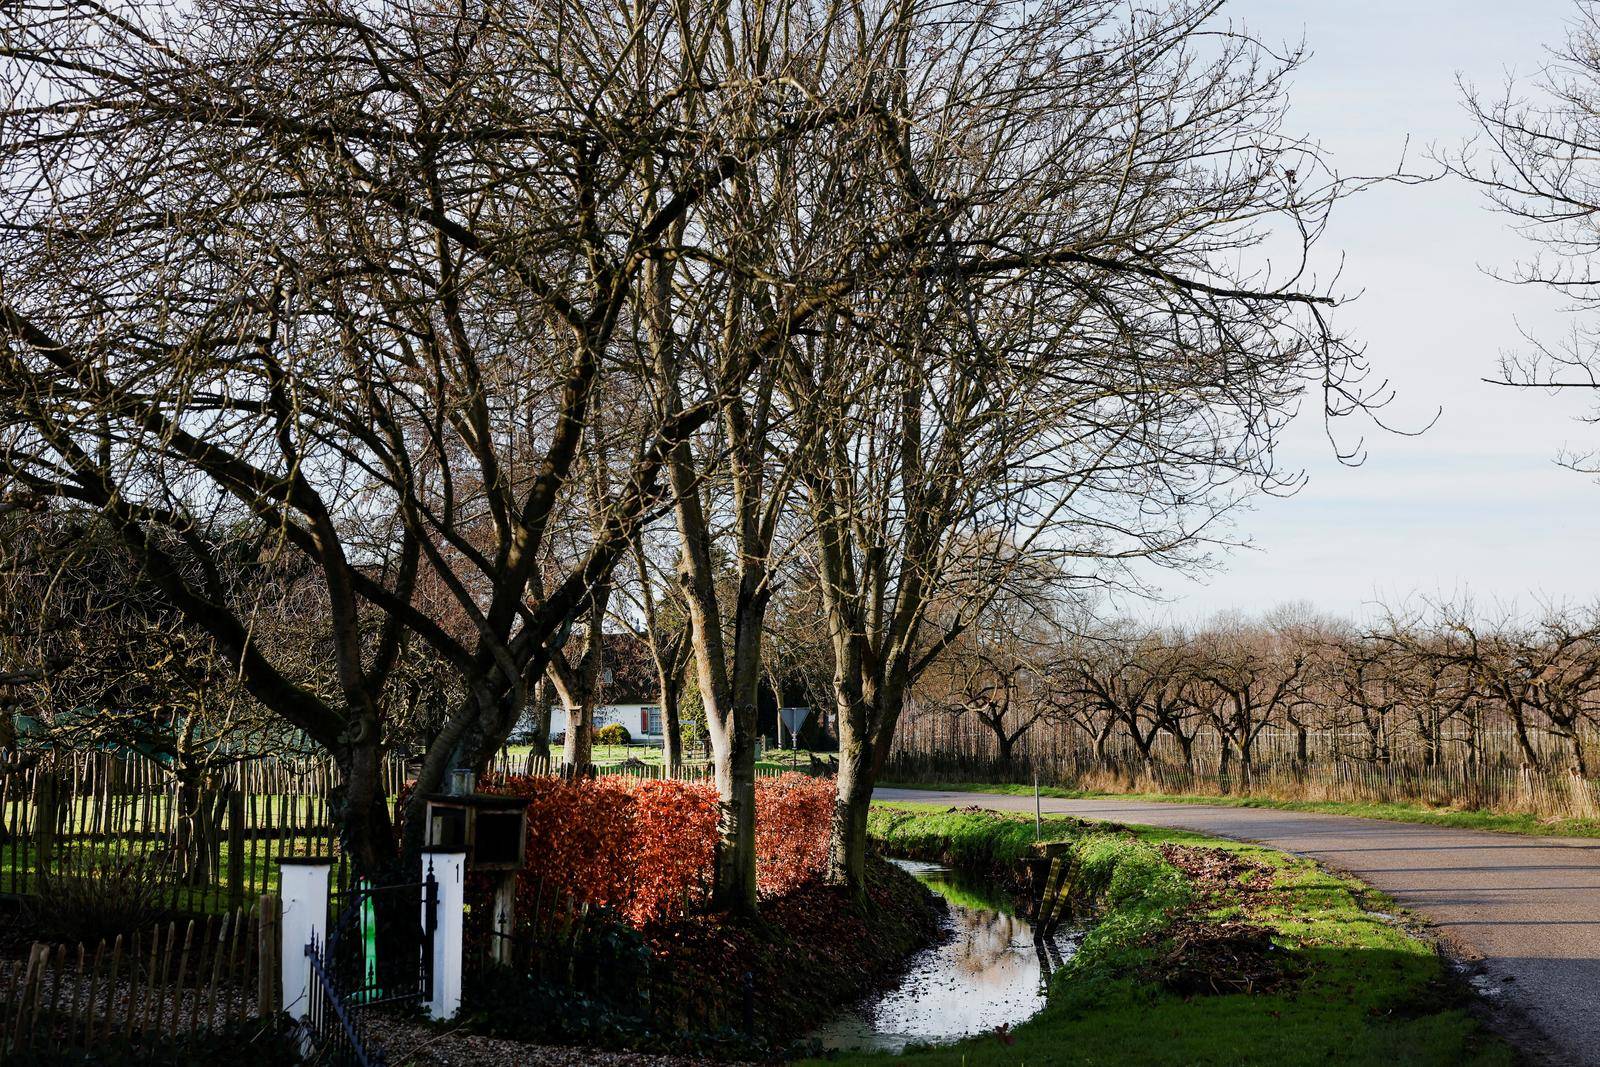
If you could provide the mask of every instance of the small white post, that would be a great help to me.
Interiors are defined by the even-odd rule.
[[[457,851],[425,851],[423,858],[424,879],[430,870],[437,885],[437,900],[433,940],[432,993],[427,1009],[431,1019],[438,1020],[450,1019],[458,1012],[461,1002],[465,908],[464,883],[465,852]],[[428,922],[426,894],[422,922]]]
[[[310,1012],[311,970],[305,951],[307,944],[315,939],[320,946],[326,939],[331,861],[323,857],[286,857],[280,859],[281,933],[280,960],[283,1010],[298,1021]]]

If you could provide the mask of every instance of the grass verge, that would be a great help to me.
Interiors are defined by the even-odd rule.
[[[1081,790],[1040,786],[1040,796],[1061,799],[1133,799],[1160,802],[1336,814],[1400,822],[1536,836],[1600,838],[1600,820],[1572,818],[1550,818],[1529,814],[1496,812],[1477,809],[1434,808],[1415,804],[1335,801],[1299,801],[1247,795],[1172,794]],[[884,782],[884,788],[951,791],[1033,796],[1033,785],[959,782]]]
[[[1378,1065],[1502,1065],[1516,1062],[1510,1049],[1484,1030],[1468,1009],[1471,1001],[1432,946],[1371,908],[1383,903],[1372,891],[1299,858],[1268,849],[1155,828],[1091,830],[1074,820],[1052,818],[1043,824],[1046,839],[1073,839],[1083,883],[1099,902],[1099,913],[1073,958],[1053,977],[1046,1009],[1014,1030],[905,1054],[919,1067],[978,1067],[985,1064],[1159,1065],[1305,1064]],[[1032,818],[896,804],[874,806],[869,831],[884,849],[1001,872],[1033,841]],[[1249,992],[1232,991],[1251,964],[1217,946],[1245,943],[1246,932],[1263,947],[1272,971],[1251,979]],[[879,1056],[844,1056],[842,1063],[869,1063]],[[1224,991],[1204,980],[1208,966]]]

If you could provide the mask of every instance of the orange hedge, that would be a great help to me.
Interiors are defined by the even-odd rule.
[[[716,842],[718,798],[709,784],[607,777],[572,781],[543,777],[508,776],[489,786],[493,791],[529,797],[527,861],[519,882],[519,914],[530,917],[567,899],[613,910],[638,927],[675,918],[706,898]],[[834,792],[831,780],[788,774],[757,781],[757,843],[759,888],[764,897],[782,896],[819,877],[824,869]]]
[[[764,897],[782,896],[821,876],[826,866],[835,791],[833,780],[789,773],[776,778],[758,779],[756,833],[758,887]]]

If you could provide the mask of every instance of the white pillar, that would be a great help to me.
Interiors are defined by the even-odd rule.
[[[331,863],[326,857],[287,857],[280,859],[281,936],[280,955],[283,1010],[294,1019],[300,1019],[310,1011],[311,970],[304,951],[314,937],[320,947],[327,937],[329,886]]]
[[[449,1019],[458,1012],[461,1002],[465,907],[464,886],[465,853],[458,851],[439,851],[425,850],[423,858],[424,879],[430,869],[437,886],[436,924],[433,938],[432,995],[427,1007],[430,1018],[437,1020]],[[428,905],[425,893],[422,920],[426,923]]]

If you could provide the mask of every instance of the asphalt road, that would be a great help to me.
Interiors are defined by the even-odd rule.
[[[1501,1010],[1512,1029],[1526,1023],[1546,1054],[1557,1062],[1600,1066],[1600,840],[1530,837],[1319,814],[1112,799],[1070,800],[1044,798],[1043,811],[1085,818],[1186,829],[1270,846],[1309,857],[1357,877],[1388,894],[1432,925],[1447,948],[1460,958],[1479,961],[1482,973],[1475,981]],[[877,789],[875,799],[1033,811],[1032,797],[925,790]]]

